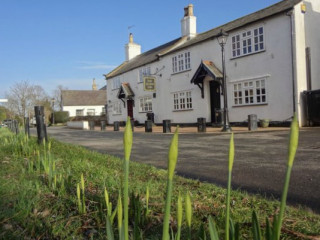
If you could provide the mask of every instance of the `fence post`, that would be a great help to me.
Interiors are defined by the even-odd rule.
[[[14,120],[14,126],[16,135],[20,134],[19,133],[19,124],[17,120]]]
[[[46,127],[44,121],[44,107],[42,106],[36,106],[34,107],[35,111],[35,115],[37,128],[38,144],[39,144],[43,143],[44,139],[47,141],[47,136]]]
[[[25,117],[24,121],[25,129],[25,133],[29,138],[30,136],[30,127],[29,123],[30,125],[29,121],[29,117]]]

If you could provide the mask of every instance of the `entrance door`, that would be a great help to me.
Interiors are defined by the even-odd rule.
[[[128,116],[131,118],[129,119],[133,119],[133,100],[127,100],[127,110]]]
[[[221,123],[221,112],[218,110],[221,110],[220,93],[220,84],[216,81],[211,81],[209,82],[210,86],[210,94],[211,112],[211,122],[214,123]]]

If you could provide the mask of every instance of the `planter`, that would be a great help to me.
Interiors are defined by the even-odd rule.
[[[260,122],[260,127],[265,128],[267,128],[269,125],[269,119],[261,119]]]

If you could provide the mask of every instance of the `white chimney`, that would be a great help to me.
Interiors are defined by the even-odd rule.
[[[129,38],[129,43],[125,45],[125,49],[126,61],[128,61],[135,57],[136,56],[141,54],[141,47],[140,45],[133,42],[133,37],[132,33],[130,33]]]
[[[184,8],[184,17],[181,21],[181,29],[182,37],[185,36],[186,36],[189,38],[196,36],[196,18],[193,14],[193,6],[194,5],[190,4],[188,6]]]

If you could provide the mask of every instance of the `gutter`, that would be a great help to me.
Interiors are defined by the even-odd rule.
[[[292,69],[292,94],[293,100],[292,98],[293,104],[293,116],[296,112],[296,88],[295,84],[296,76],[295,69],[296,61],[295,59],[296,53],[295,49],[294,44],[296,40],[295,38],[296,34],[294,27],[293,27],[295,22],[294,19],[293,9],[288,12],[287,11],[287,16],[291,17],[290,18],[290,22],[291,40],[291,57],[292,63],[291,61]]]

